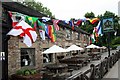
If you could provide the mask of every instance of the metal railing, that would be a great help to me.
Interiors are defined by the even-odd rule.
[[[119,60],[120,56],[120,51],[119,51],[115,53],[111,53],[113,54],[109,57],[105,57],[100,63],[101,64],[96,65],[92,64],[90,65],[90,69],[83,73],[81,72],[79,72],[65,79],[66,80],[101,80],[104,76],[110,69],[111,68],[112,68],[115,63]]]

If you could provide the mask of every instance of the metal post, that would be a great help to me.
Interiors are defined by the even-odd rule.
[[[107,39],[108,45],[108,57],[110,57],[110,32],[108,32],[108,41]]]

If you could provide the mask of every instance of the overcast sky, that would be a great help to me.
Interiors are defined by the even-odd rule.
[[[77,18],[75,19],[83,18],[85,13],[87,12],[91,12],[92,11],[95,15],[96,16],[102,14],[104,14],[105,11],[110,11],[116,14],[117,16],[118,14],[118,3],[120,0],[35,0],[41,2],[45,8],[46,7],[50,9],[50,10],[57,19],[65,20],[69,20],[71,18]]]

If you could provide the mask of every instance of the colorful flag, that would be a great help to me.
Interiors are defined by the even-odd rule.
[[[53,18],[52,22],[53,20],[53,24],[54,26],[56,31],[60,30],[59,29],[59,28],[58,24],[59,20],[54,20]]]
[[[96,27],[96,31],[98,35],[98,36],[102,36],[103,34],[102,33],[101,22],[100,20],[98,24]]]
[[[92,32],[96,35],[94,36],[97,37],[99,36],[97,30],[96,26],[95,28],[94,26],[94,31]]]
[[[95,43],[95,38],[94,34],[92,34],[90,35],[91,39],[91,42],[89,43]]]
[[[38,23],[40,36],[42,39],[43,40],[45,40],[45,24],[40,22],[38,19]]]
[[[74,25],[80,26],[82,24],[82,20],[77,20],[76,24]]]
[[[36,30],[37,24],[37,22],[38,18],[34,17],[26,16],[25,21],[35,30]]]
[[[42,39],[43,40],[45,40],[45,31],[43,30],[39,30],[40,36]]]
[[[97,18],[89,19],[88,17],[87,20],[91,21],[89,22],[93,24],[97,22],[98,21],[100,20]]]
[[[56,33],[53,25],[48,25],[49,33],[49,37],[50,35],[51,42],[55,42],[56,40]]]
[[[52,20],[50,18],[46,17],[42,17],[42,21],[45,22],[50,21],[48,20]]]
[[[18,22],[18,20],[16,18],[16,13],[13,14],[10,10],[9,12],[10,16],[12,20],[12,27],[16,27],[15,26]]]
[[[47,27],[49,27],[46,23],[44,27],[45,27],[45,34],[50,40],[49,32],[49,28]]]
[[[73,31],[74,29],[74,23],[72,19],[71,21],[70,19],[69,24],[72,28]]]
[[[93,32],[90,36],[91,40],[90,39],[90,43],[95,43],[96,40],[95,39],[96,35],[97,37],[96,31],[94,26]]]
[[[19,36],[23,37],[23,43],[24,43],[29,47],[31,47],[33,42],[35,42],[37,38],[37,34],[33,28],[31,28],[31,26],[24,21],[23,20],[19,22],[14,28],[9,31],[7,35],[11,35],[16,36],[21,35]]]

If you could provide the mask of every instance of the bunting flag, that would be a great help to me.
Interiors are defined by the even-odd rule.
[[[37,22],[38,18],[34,17],[27,16],[26,15],[25,20],[34,30],[36,30],[37,24]]]
[[[90,35],[91,39],[90,41],[91,45],[93,43],[95,43],[95,38],[94,34],[92,34]]]
[[[39,30],[40,36],[42,39],[43,40],[45,40],[45,31],[43,30]]]
[[[10,16],[12,20],[12,27],[16,27],[15,26],[18,22],[17,18],[16,20],[16,15],[13,15],[11,11],[9,11]]]
[[[82,25],[82,20],[77,20],[77,23],[76,21],[75,25],[80,26]]]
[[[45,27],[45,34],[50,40],[49,31],[49,27],[46,23],[44,27]]]
[[[96,27],[96,33],[99,35],[97,36],[102,36],[103,35],[102,32],[101,21],[99,21],[98,25]]]
[[[46,17],[42,17],[42,21],[45,22],[50,21],[48,20],[52,20],[50,18]]]
[[[93,24],[97,22],[98,21],[100,20],[97,18],[89,19],[88,17],[87,20],[89,20],[91,24]]]
[[[21,21],[12,29],[6,34],[9,35],[16,36],[20,35],[20,37],[23,37],[23,43],[24,43],[29,47],[31,47],[33,42],[35,42],[37,38],[37,34],[33,28],[31,28],[31,26],[24,21],[23,20]]]
[[[40,36],[42,39],[43,40],[45,40],[45,24],[40,22],[38,19],[38,23]]]
[[[53,20],[53,24],[54,26],[56,31],[58,31],[60,29],[58,25],[59,20],[54,20],[53,18],[52,22]]]
[[[90,39],[91,37],[90,43],[95,43],[96,39],[95,41],[96,33],[95,28],[94,26],[93,32],[90,36]]]
[[[72,28],[73,31],[74,29],[74,23],[72,19],[70,22],[69,20],[69,24]]]
[[[95,37],[96,37],[100,36],[98,34],[97,28],[95,27],[94,27],[94,31]]]
[[[56,33],[53,25],[49,25],[48,27],[49,31],[49,35],[51,40],[51,42],[55,42],[56,40]]]

